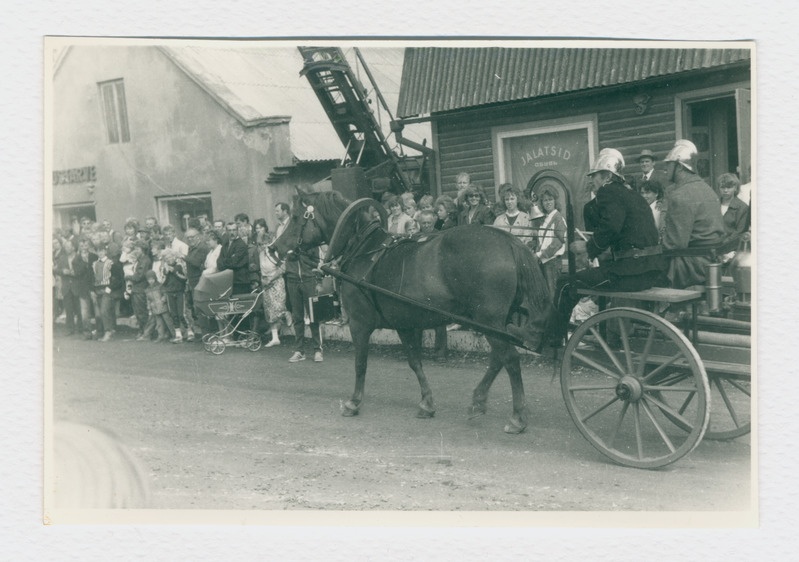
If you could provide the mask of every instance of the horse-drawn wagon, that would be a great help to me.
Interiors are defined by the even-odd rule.
[[[596,449],[619,464],[641,468],[658,468],[674,462],[693,450],[703,438],[731,439],[749,433],[751,416],[750,271],[743,262],[725,279],[716,267],[707,287],[685,290],[658,288],[632,293],[582,292],[599,300],[601,311],[578,325],[568,339],[561,361],[560,380],[566,407],[578,429]],[[366,198],[350,203],[335,192],[298,194],[291,225],[273,245],[282,257],[301,247],[329,243],[328,259],[336,258],[339,266],[322,269],[341,280],[342,304],[347,308],[355,351],[356,385],[353,397],[344,404],[343,415],[357,415],[363,398],[369,335],[378,327],[397,329],[407,353],[409,364],[418,377],[422,395],[417,416],[428,417],[435,413],[432,394],[421,366],[421,330],[453,320],[483,333],[492,347],[486,373],[474,391],[470,412],[475,415],[485,412],[488,389],[503,366],[510,376],[514,410],[505,432],[521,433],[528,422],[517,346],[532,349],[544,332],[539,322],[545,305],[535,288],[544,282],[531,254],[514,236],[489,227],[455,229],[401,244],[384,233],[385,211],[378,202]],[[634,306],[603,307],[609,298],[630,300]],[[708,301],[711,314],[699,314],[700,303]],[[687,307],[677,315],[674,307]]]

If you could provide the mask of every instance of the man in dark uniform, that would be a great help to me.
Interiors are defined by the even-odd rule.
[[[666,283],[664,272],[666,267],[661,248],[658,243],[658,234],[652,213],[645,199],[625,186],[622,174],[624,163],[621,153],[614,149],[602,149],[589,175],[596,191],[592,212],[593,218],[593,235],[586,241],[577,241],[572,243],[569,250],[578,255],[587,254],[588,259],[593,259],[609,249],[611,258],[601,263],[600,267],[581,271],[571,278],[561,279],[556,290],[555,301],[557,309],[557,320],[554,327],[555,343],[560,344],[572,309],[579,300],[577,289],[582,288],[610,291],[639,291]]]
[[[666,194],[665,198],[667,210],[664,222],[663,247],[678,254],[680,250],[692,251],[698,255],[672,257],[669,266],[669,278],[674,288],[684,288],[705,283],[707,265],[711,262],[711,249],[720,245],[724,237],[724,228],[719,199],[713,189],[696,174],[697,147],[690,141],[683,139],[677,141],[665,159],[667,173],[674,185]],[[708,253],[701,254],[706,248]]]

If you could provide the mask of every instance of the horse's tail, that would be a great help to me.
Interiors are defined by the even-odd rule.
[[[517,285],[512,312],[518,313],[518,324],[509,318],[508,329],[534,345],[537,346],[549,320],[552,314],[552,297],[549,293],[549,289],[543,273],[533,254],[521,244],[511,244],[513,259],[516,265]]]

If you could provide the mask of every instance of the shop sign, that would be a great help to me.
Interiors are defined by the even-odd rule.
[[[76,168],[65,170],[57,170],[53,171],[53,185],[59,185],[81,183],[92,183],[96,182],[96,170],[95,166],[88,166],[84,167]]]

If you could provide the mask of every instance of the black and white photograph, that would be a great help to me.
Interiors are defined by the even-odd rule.
[[[796,360],[793,353],[795,258],[791,188],[798,126],[795,110],[795,6],[785,0],[765,4],[570,0],[566,2],[302,2],[179,0],[122,5],[91,0],[68,3],[11,1],[3,21],[4,222],[2,300],[4,405],[0,494],[4,507],[0,538],[5,558],[17,560],[659,560],[789,560],[796,549]]]
[[[418,523],[562,525],[564,521],[641,526],[676,525],[688,512],[695,525],[750,527],[758,525],[755,353],[757,184],[755,170],[756,43],[532,40],[218,40],[49,37],[44,40],[45,120],[45,517],[50,523],[170,521],[350,524]]]

